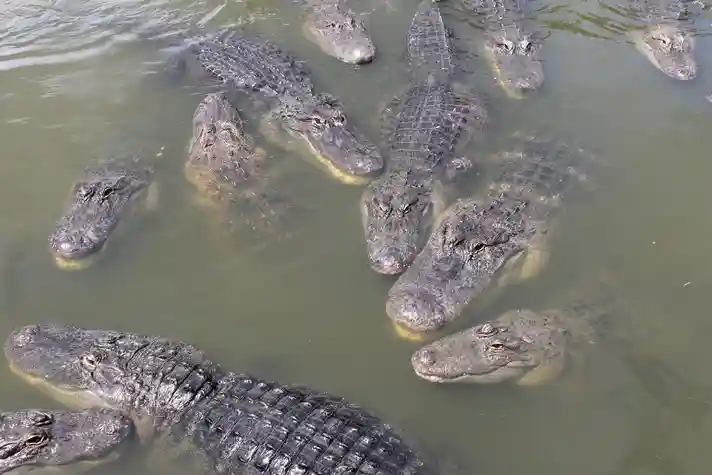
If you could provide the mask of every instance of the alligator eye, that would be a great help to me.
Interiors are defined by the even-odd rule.
[[[48,413],[39,412],[35,412],[31,418],[32,424],[37,427],[49,425],[53,422],[53,415]]]
[[[511,42],[500,42],[495,46],[501,50],[507,53],[511,52],[513,48],[513,46]]]
[[[495,333],[495,329],[491,323],[485,323],[479,328],[478,332],[479,334],[484,336],[491,335]]]
[[[313,117],[312,120],[312,124],[316,126],[320,126],[324,123],[321,118],[317,117]]]
[[[82,355],[80,359],[81,364],[88,369],[91,370],[95,369],[98,363],[97,359],[94,355],[90,353],[85,353],[87,354]]]
[[[531,53],[533,44],[529,41],[523,41],[521,45],[521,48],[525,54],[527,54]]]
[[[502,342],[496,341],[494,342],[493,342],[489,345],[491,348],[499,350],[499,349],[503,349],[505,345]]]
[[[48,439],[47,433],[40,432],[39,433],[33,434],[27,437],[24,442],[26,445],[35,447],[44,444]]]

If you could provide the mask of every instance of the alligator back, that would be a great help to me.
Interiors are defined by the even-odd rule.
[[[407,33],[407,50],[410,69],[416,81],[421,83],[438,82],[447,82],[454,71],[453,55],[450,43],[450,33],[445,27],[439,8],[430,0],[424,0],[420,5],[412,21]]]
[[[690,15],[690,7],[692,3],[690,0],[630,0],[629,5],[634,11],[637,16],[642,20],[649,23],[654,23],[666,20],[669,21],[674,20],[682,20]]]
[[[447,84],[421,84],[413,87],[406,93],[404,98],[394,100],[386,110],[393,111],[392,115],[384,115],[382,135],[390,152],[389,167],[412,169],[417,167],[431,170],[439,164],[443,159],[465,143],[468,135],[473,132],[478,131],[487,123],[488,117],[483,103],[473,95],[457,92]]]
[[[577,183],[588,183],[588,177],[585,171],[593,157],[582,150],[571,147],[565,144],[536,139],[532,137],[525,137],[517,147],[501,155],[502,165],[489,188],[489,196],[503,200],[516,202],[523,201],[528,203],[527,212],[537,214],[541,213],[545,214],[559,206],[561,195]]]
[[[205,357],[201,350],[187,343],[149,336],[112,332],[111,336],[95,340],[92,351],[99,357],[120,359],[121,377],[102,378],[102,396],[106,402],[132,414],[136,419],[152,421],[159,443],[167,443],[182,457],[181,449],[188,448],[186,456],[207,467],[211,472],[235,474],[353,474],[414,475],[428,473],[423,463],[392,428],[370,413],[338,397],[297,386],[287,386],[265,381],[243,374],[229,373]]]
[[[191,45],[190,51],[201,67],[216,79],[239,89],[257,91],[271,97],[281,98],[285,97],[300,98],[311,96],[313,91],[313,85],[307,71],[290,55],[271,42],[258,37],[246,36],[230,29]]]

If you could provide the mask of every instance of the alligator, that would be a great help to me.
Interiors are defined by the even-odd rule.
[[[145,439],[173,447],[190,445],[189,454],[217,473],[266,474],[274,475],[288,473],[329,474],[358,473],[418,475],[433,472],[433,468],[416,455],[391,426],[382,422],[373,414],[338,397],[301,386],[283,385],[240,373],[229,372],[207,358],[204,352],[189,343],[126,332],[83,328],[70,325],[47,323],[16,328],[5,341],[4,351],[12,370],[59,399],[88,406],[112,407],[130,416],[136,424],[149,425],[152,430]]]
[[[0,474],[16,470],[24,472],[51,468],[55,469],[61,466],[91,466],[118,458],[134,436],[134,426],[131,419],[116,410],[104,408],[90,408],[81,410],[53,410],[27,409],[0,413]]]
[[[362,64],[371,62],[375,58],[376,48],[364,23],[349,7],[346,0],[301,0],[304,5],[305,11],[303,26],[303,31],[306,37],[317,45],[325,53],[346,63],[355,64]]]
[[[642,28],[634,29],[630,34],[637,49],[658,69],[669,77],[680,80],[690,80],[696,77],[698,68],[695,56],[695,40],[694,33],[689,23],[691,0],[629,0],[628,9],[646,25]]]
[[[75,270],[84,269],[90,266],[99,252],[105,249],[107,240],[114,234],[119,224],[140,207],[149,208],[155,207],[157,198],[157,188],[153,182],[154,169],[136,156],[119,155],[102,161],[96,165],[85,169],[83,175],[73,186],[69,202],[49,238],[50,248],[57,266],[64,270]]]
[[[256,145],[253,137],[245,131],[243,122],[237,110],[223,93],[210,93],[198,105],[193,116],[193,134],[189,148],[188,158],[184,167],[184,175],[198,193],[198,203],[220,209],[223,215],[227,215],[231,204],[238,202],[249,205],[258,211],[256,219],[246,218],[246,223],[254,229],[263,224],[271,224],[270,218],[280,214],[282,210],[278,207],[266,189],[267,177],[264,170],[267,157],[266,151]]]
[[[315,158],[337,178],[346,183],[363,184],[382,171],[384,163],[376,146],[354,128],[349,122],[343,107],[332,95],[316,93],[308,71],[291,55],[269,41],[257,36],[247,36],[236,30],[227,29],[206,37],[196,38],[171,62],[181,70],[195,74],[197,78],[220,85],[232,92],[243,93],[231,98],[233,102],[245,95],[257,102],[265,100],[276,104],[261,122],[261,130],[268,139],[285,149],[290,150],[306,145],[310,156]]]
[[[584,319],[578,319],[580,312],[573,312],[565,308],[538,312],[528,309],[517,309],[506,312],[495,319],[434,341],[413,353],[411,363],[416,374],[427,381],[438,383],[490,383],[513,382],[519,385],[528,386],[545,384],[557,378],[566,366],[572,340],[571,326],[575,325],[584,328]]]
[[[485,58],[493,72],[496,81],[511,98],[522,99],[527,92],[538,90],[544,82],[544,74],[541,51],[543,46],[541,35],[531,27],[529,19],[529,6],[532,0],[459,0],[459,8],[483,22],[484,38],[481,44]]]
[[[503,285],[522,281],[538,274],[546,264],[549,252],[548,244],[554,225],[553,218],[560,205],[560,197],[574,182],[587,180],[586,174],[574,166],[583,164],[582,157],[591,157],[582,150],[574,150],[565,144],[525,137],[515,149],[499,158],[499,174],[491,183],[484,195],[458,199],[443,213],[424,247],[407,270],[397,280],[389,291],[386,306],[387,314],[402,335],[418,339],[423,337],[423,333],[440,329],[457,317],[465,306],[478,296],[494,282]]]
[[[407,35],[409,64],[416,84],[401,97],[392,100],[385,109],[382,120],[384,141],[388,150],[388,166],[386,172],[367,186],[361,197],[361,211],[368,258],[372,269],[380,274],[397,274],[403,272],[411,263],[424,244],[433,219],[444,207],[443,183],[453,180],[455,169],[466,170],[473,166],[464,159],[453,159],[455,152],[466,144],[475,132],[483,128],[488,119],[484,104],[477,97],[450,81],[454,68],[448,33],[444,26],[439,10],[430,0],[425,0],[416,12]]]

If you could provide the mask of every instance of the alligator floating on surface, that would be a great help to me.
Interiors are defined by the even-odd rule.
[[[175,64],[184,68],[201,78],[221,84],[229,89],[277,104],[263,120],[261,129],[267,138],[285,149],[308,149],[308,155],[315,158],[337,178],[346,183],[365,183],[382,170],[384,163],[376,147],[350,124],[343,106],[333,97],[327,94],[315,93],[308,71],[289,54],[267,40],[254,36],[246,36],[235,30],[225,30],[213,35],[195,40],[176,59]]]
[[[524,97],[525,93],[539,89],[544,81],[544,72],[542,60],[542,37],[530,24],[529,7],[532,0],[459,0],[461,9],[482,19],[484,29],[484,40],[481,45],[486,59],[492,70],[496,81],[510,97],[519,99]]]
[[[306,37],[319,46],[323,52],[346,63],[357,64],[362,64],[370,62],[375,58],[376,48],[364,23],[349,6],[347,0],[300,0],[305,10],[303,29]]]
[[[689,7],[693,2],[689,0],[629,0],[627,6],[635,16],[645,24],[645,28],[632,30],[630,35],[639,51],[658,69],[669,77],[680,80],[690,80],[696,78],[698,67],[695,55],[695,42],[694,32],[690,23]]]
[[[269,191],[267,185],[268,177],[265,171],[267,158],[266,151],[256,145],[253,137],[245,131],[243,122],[238,112],[225,95],[220,93],[210,93],[198,104],[193,117],[193,134],[184,171],[186,178],[196,190],[199,203],[220,209],[224,222],[229,220],[231,205],[240,203],[242,209],[246,209],[242,221],[254,229],[272,224],[272,219],[283,211]]]
[[[290,473],[325,474],[357,473],[418,475],[432,472],[392,428],[370,413],[338,397],[299,386],[287,386],[261,380],[245,374],[229,372],[207,358],[201,350],[187,343],[156,337],[116,331],[86,329],[62,324],[38,324],[18,328],[6,339],[4,351],[12,369],[55,397],[89,406],[107,406],[124,412],[138,424],[149,424],[155,432],[159,443],[188,446],[191,454],[217,473],[276,474]]]
[[[100,462],[107,462],[120,456],[123,450],[133,438],[134,428],[132,421],[118,411],[105,408],[89,408],[77,411],[28,409],[0,413],[0,474],[16,471],[27,471],[71,465],[95,465]]]
[[[409,268],[402,274],[389,291],[386,307],[387,314],[400,330],[414,332],[426,332],[440,329],[457,317],[465,306],[488,288],[493,281],[503,284],[517,282],[537,275],[547,262],[549,252],[548,247],[555,212],[560,206],[560,196],[577,179],[582,182],[587,176],[573,165],[583,165],[583,151],[575,151],[563,145],[527,138],[519,147],[503,156],[500,176],[491,183],[486,196],[459,199],[444,213],[425,246]]]
[[[557,378],[565,368],[573,340],[572,329],[581,329],[575,336],[579,338],[591,332],[587,324],[591,317],[583,318],[584,308],[571,307],[562,309],[553,309],[537,312],[527,309],[519,309],[508,311],[495,319],[437,340],[414,352],[411,361],[415,373],[423,379],[437,383],[491,383],[512,382],[525,386],[545,384]]]
[[[447,179],[453,166],[468,169],[472,165],[452,161],[455,151],[466,143],[472,133],[481,129],[487,121],[487,114],[482,101],[460,88],[454,87],[450,82],[454,67],[448,32],[445,28],[438,8],[427,0],[421,4],[415,15],[407,34],[408,57],[415,84],[403,96],[392,101],[386,109],[383,120],[383,134],[388,152],[388,166],[386,172],[367,186],[361,198],[361,210],[368,257],[373,270],[382,274],[397,274],[403,272],[411,263],[424,244],[434,217],[443,209],[445,200],[440,184]]]
[[[115,232],[119,224],[123,222],[139,208],[151,208],[156,205],[157,191],[153,183],[154,169],[139,158],[131,156],[120,156],[100,162],[97,166],[86,169],[82,177],[74,184],[70,200],[49,238],[50,247],[58,267],[65,270],[85,269],[94,262],[94,257],[105,248],[106,242]]]

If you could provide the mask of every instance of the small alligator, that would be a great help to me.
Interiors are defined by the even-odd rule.
[[[473,132],[481,130],[487,121],[486,109],[480,99],[449,83],[454,67],[448,32],[445,28],[439,10],[430,0],[425,0],[415,14],[407,35],[408,58],[416,85],[409,89],[403,97],[394,99],[385,110],[383,120],[383,135],[389,155],[387,173],[368,184],[361,198],[361,210],[368,257],[373,270],[382,274],[397,274],[403,272],[411,263],[424,244],[434,216],[442,210],[445,201],[440,184],[456,166],[468,170],[472,164],[452,159],[456,150],[467,142]]]
[[[134,426],[130,418],[123,415],[118,411],[104,408],[90,408],[76,411],[64,410],[49,410],[29,409],[0,413],[0,474],[17,470],[22,472],[71,465],[95,465],[100,462],[107,462],[118,457],[134,436]]]
[[[157,442],[188,448],[188,454],[216,473],[277,475],[286,473],[323,474],[363,473],[387,475],[413,475],[433,473],[391,427],[372,414],[338,397],[299,386],[288,386],[260,380],[247,374],[229,372],[207,358],[202,351],[190,344],[158,337],[116,331],[88,329],[59,324],[40,324],[16,328],[5,342],[4,351],[12,370],[57,397],[69,397],[88,406],[108,406],[126,413],[137,423],[148,423],[154,430]]]
[[[523,98],[525,93],[539,89],[544,82],[544,74],[541,49],[543,45],[541,35],[531,27],[528,17],[531,0],[458,0],[462,9],[482,20],[484,24],[484,40],[482,44],[484,55],[494,73],[495,79],[508,95],[513,98]]]
[[[272,43],[256,36],[246,36],[235,30],[225,30],[213,35],[194,40],[173,63],[203,79],[218,83],[233,91],[239,91],[256,99],[261,98],[277,104],[261,123],[261,128],[267,138],[286,149],[307,145],[310,156],[314,157],[337,178],[346,183],[365,183],[382,170],[384,163],[376,147],[350,125],[343,107],[335,98],[326,94],[316,94],[308,72],[296,59]]]
[[[282,211],[276,207],[266,190],[267,177],[265,173],[266,152],[255,144],[254,140],[244,129],[244,124],[238,112],[225,95],[220,93],[210,93],[198,104],[193,117],[193,134],[184,171],[186,178],[194,187],[198,193],[199,203],[221,210],[228,220],[230,205],[239,202],[257,210],[258,218],[246,220],[250,227],[256,228],[263,224],[271,224],[269,218],[277,215]]]
[[[629,0],[628,6],[634,15],[644,22],[645,28],[632,30],[631,35],[637,49],[658,69],[669,77],[680,80],[690,80],[696,77],[698,68],[695,56],[695,38],[689,20],[691,0]]]
[[[375,58],[376,48],[364,23],[349,7],[347,0],[299,0],[304,4],[305,12],[303,26],[303,30],[306,37],[320,47],[323,52],[346,63],[359,64],[371,62]]]
[[[525,386],[545,384],[557,378],[565,368],[574,337],[582,337],[591,333],[588,324],[591,317],[584,314],[589,310],[582,307],[560,308],[540,312],[524,309],[511,310],[492,320],[435,341],[414,352],[411,361],[415,373],[423,379],[437,383],[498,383],[510,381]],[[575,327],[585,331],[572,332]]]
[[[389,291],[386,307],[387,313],[398,329],[404,332],[426,332],[440,329],[457,317],[465,306],[483,292],[494,279],[501,284],[516,282],[537,275],[546,263],[554,212],[560,205],[560,196],[572,183],[571,178],[585,180],[585,175],[571,165],[581,165],[582,153],[571,150],[562,144],[557,145],[527,137],[514,151],[504,154],[500,176],[491,183],[486,196],[459,199],[444,212],[425,246],[409,268],[402,274]],[[419,338],[423,335],[413,334],[412,338]]]
[[[157,195],[156,185],[153,183],[154,169],[137,157],[121,155],[101,162],[97,165],[86,169],[82,177],[74,184],[70,200],[49,238],[50,247],[58,267],[65,270],[85,269],[92,264],[97,253],[105,248],[106,242],[114,233],[119,223],[123,221],[139,207],[152,208],[156,205]]]

